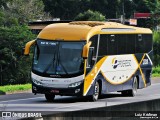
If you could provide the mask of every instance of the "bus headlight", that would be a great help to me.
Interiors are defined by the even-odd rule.
[[[41,82],[37,80],[32,78],[32,81],[37,85],[42,85],[42,83]]]
[[[82,82],[83,81],[78,81],[80,82],[76,82],[69,85],[70,88],[79,86]]]

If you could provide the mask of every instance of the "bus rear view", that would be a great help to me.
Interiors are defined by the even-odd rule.
[[[101,94],[105,94],[109,92],[116,92],[114,91],[122,92],[122,94],[133,96],[136,94],[137,90],[149,86],[151,83],[150,79],[152,68],[152,32],[148,29],[140,28],[129,26],[124,25],[116,23],[112,23],[85,21],[80,22],[76,22],[64,23],[53,24],[49,25],[42,30],[39,34],[36,39],[31,41],[26,44],[24,54],[29,56],[30,47],[34,44],[34,54],[33,58],[31,75],[32,83],[32,92],[36,94],[45,94],[46,99],[49,101],[54,101],[55,95],[78,96],[89,96],[90,100],[96,101]],[[141,49],[138,42],[142,43],[143,39],[147,48],[140,50]],[[129,50],[124,47],[128,47],[127,43],[133,42],[133,50],[131,45]],[[132,40],[131,36],[135,38]],[[145,46],[141,44],[143,48]],[[120,50],[117,48],[122,48]],[[121,42],[125,42],[125,44]]]

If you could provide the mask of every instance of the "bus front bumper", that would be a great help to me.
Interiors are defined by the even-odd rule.
[[[37,84],[32,83],[32,92],[36,94],[38,93],[43,94],[51,94],[58,95],[73,96],[82,96],[83,94],[83,84],[82,84],[79,86],[72,88],[55,88],[43,86],[35,85]]]

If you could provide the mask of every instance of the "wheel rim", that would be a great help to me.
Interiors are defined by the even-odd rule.
[[[137,92],[137,78],[135,76],[133,86],[133,94],[135,95]]]

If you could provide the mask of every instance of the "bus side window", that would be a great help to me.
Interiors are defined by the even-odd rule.
[[[96,57],[97,59],[96,53],[97,55],[97,49],[98,39],[98,35],[96,35],[92,37],[91,36],[90,40],[92,43],[90,47],[90,48],[94,48],[93,51],[93,55],[92,55],[94,59],[94,61],[92,61],[93,66],[97,60]]]
[[[90,47],[94,47],[93,56],[95,56],[96,58],[97,48],[98,36],[99,35],[96,35],[92,37],[91,36],[90,40],[92,43]]]
[[[135,47],[136,41],[136,35],[135,34],[131,35],[133,34],[127,34],[127,42],[126,43],[127,49],[126,53],[129,54],[134,54],[136,52],[135,49],[136,45]]]
[[[101,34],[100,37],[99,46],[98,55],[98,59],[101,59],[104,55],[105,57],[108,53],[107,49],[108,47],[108,42],[107,44],[108,40],[108,35],[103,34],[105,35]]]
[[[126,39],[127,39],[126,34],[118,34],[120,35],[116,35],[116,39],[118,43],[118,54],[126,54],[126,46],[127,48]]]
[[[117,53],[117,40],[115,39],[115,35],[111,35],[109,36],[108,45],[108,55],[116,55]]]
[[[143,36],[142,34],[145,44],[145,51],[143,51],[147,53],[150,52],[152,49],[152,43],[153,45],[152,40],[152,34],[144,34]]]
[[[94,47],[90,47],[89,52],[87,63],[87,68],[91,68],[92,67],[94,63],[93,58]]]
[[[146,46],[145,45],[144,40],[141,34],[138,34],[136,38],[136,53],[143,53],[145,49]]]
[[[86,74],[88,74],[92,68],[95,62],[93,59],[95,57],[93,55],[94,51],[94,47],[90,47],[89,51],[89,55],[88,56],[86,70]]]

